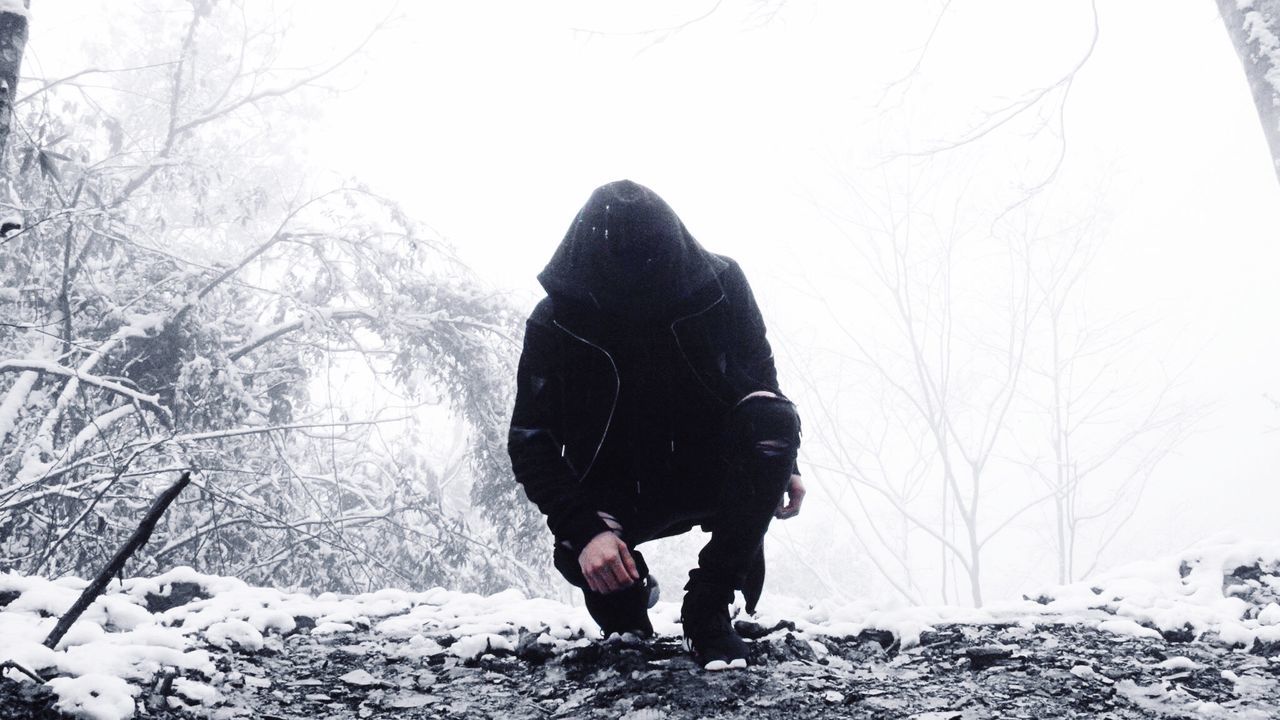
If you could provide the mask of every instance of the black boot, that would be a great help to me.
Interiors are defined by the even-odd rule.
[[[732,586],[695,581],[691,581],[686,587],[681,613],[685,646],[692,654],[695,661],[705,669],[713,671],[731,668],[745,668],[747,664],[748,647],[731,625],[728,607],[734,598]]]
[[[647,576],[630,587],[608,594],[600,594],[584,588],[585,605],[592,618],[600,626],[603,636],[607,638],[614,633],[622,634],[629,632],[643,638],[651,637],[654,632],[647,610],[657,603],[659,592],[658,582],[651,575]]]

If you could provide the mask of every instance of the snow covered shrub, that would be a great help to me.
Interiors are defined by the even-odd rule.
[[[503,448],[520,318],[393,202],[354,182],[322,186],[305,160],[301,122],[317,105],[319,76],[278,61],[280,36],[252,31],[269,10],[245,3],[191,4],[165,0],[157,8],[119,8],[97,42],[112,67],[136,69],[107,73],[91,88],[32,83],[21,95],[8,157],[12,204],[23,217],[23,229],[0,240],[0,568],[39,574],[92,574],[133,529],[150,501],[187,466],[199,470],[192,485],[171,508],[129,572],[142,573],[183,564],[260,583],[345,591],[388,584],[422,587],[438,584],[482,590],[534,583],[517,556],[540,527],[524,502],[518,502]],[[453,459],[414,444],[450,425],[463,429]],[[444,406],[448,411],[424,419],[422,406]]]

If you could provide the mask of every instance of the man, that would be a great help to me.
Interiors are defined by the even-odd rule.
[[[742,590],[752,612],[764,581],[762,542],[771,517],[788,518],[798,513],[805,492],[795,464],[801,425],[793,403],[781,393],[763,320],[741,269],[732,259],[703,250],[667,203],[646,187],[624,179],[595,189],[538,279],[548,293],[527,320],[508,446],[515,477],[545,516],[556,541],[554,563],[567,580],[584,591],[585,605],[604,633],[652,634],[647,610],[656,600],[657,586],[635,546],[652,539],[683,533],[698,524],[712,533],[685,588],[681,617],[686,644],[705,668],[746,667],[747,647],[731,626],[728,608],[736,588]]]

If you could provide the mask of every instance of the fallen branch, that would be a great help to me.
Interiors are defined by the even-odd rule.
[[[37,673],[12,660],[6,660],[0,664],[0,676],[3,676],[4,671],[11,668],[31,678],[37,682],[42,684],[47,681]]]
[[[147,542],[161,516],[176,497],[189,484],[191,477],[190,471],[185,471],[179,480],[158,497],[128,541],[122,546],[89,586],[82,593],[67,613],[65,613],[43,643],[46,647],[53,649],[83,612],[102,594],[110,580],[121,571],[126,561],[141,547]]]

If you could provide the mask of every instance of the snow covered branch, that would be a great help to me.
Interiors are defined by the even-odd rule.
[[[156,413],[168,421],[172,420],[172,413],[159,403],[158,395],[143,393],[124,386],[117,382],[82,372],[75,368],[69,368],[50,361],[34,359],[0,360],[0,373],[29,371],[38,373],[58,375],[79,381],[125,397],[152,408]]]

